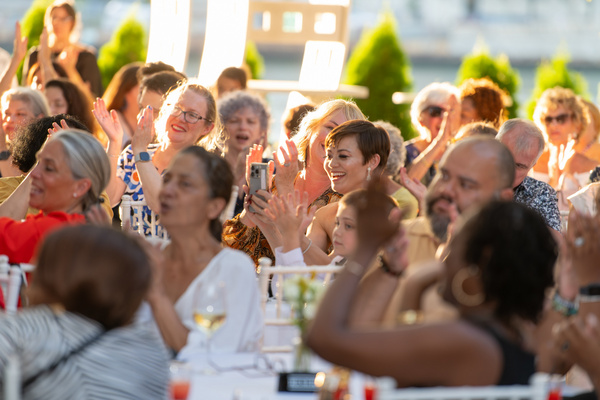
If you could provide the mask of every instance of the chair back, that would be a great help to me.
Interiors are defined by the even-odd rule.
[[[531,377],[529,385],[494,386],[469,387],[449,387],[415,388],[397,389],[395,380],[389,377],[379,378],[377,381],[377,399],[380,400],[547,400],[549,378],[548,374],[540,373],[536,373]]]
[[[142,200],[133,201],[131,196],[123,195],[119,207],[119,213],[122,223],[122,228],[129,221],[131,227],[141,235],[146,237],[150,242],[168,242],[168,236],[166,230],[158,223],[158,215],[147,208],[146,202]],[[144,232],[144,227],[145,223],[148,227],[148,231]]]
[[[314,276],[321,281],[324,286],[329,283],[334,273],[339,272],[342,267],[333,265],[292,267],[288,266],[271,266],[271,260],[267,258],[260,258],[259,263],[258,276],[261,295],[261,306],[265,319],[264,321],[265,329],[270,326],[275,327],[284,327],[293,325],[293,311],[291,306],[284,299],[283,286],[284,280],[301,275],[309,275]],[[264,346],[265,335],[263,335],[263,342],[261,345],[262,352],[285,352],[293,350],[292,341],[295,337],[289,337],[286,344],[281,346]]]
[[[31,272],[36,268],[31,264],[18,264],[10,265],[8,257],[5,255],[0,255],[0,286],[2,289],[5,305],[5,310],[7,314],[12,315],[16,313],[22,285],[28,283],[24,272]]]

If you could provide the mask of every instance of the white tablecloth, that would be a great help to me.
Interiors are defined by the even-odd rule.
[[[286,393],[277,391],[278,375],[274,373],[269,375],[263,374],[259,370],[248,368],[243,371],[230,370],[209,375],[203,373],[207,366],[205,354],[199,354],[188,361],[193,371],[189,396],[189,400],[295,400],[318,400],[318,393]],[[212,356],[214,363],[224,369],[235,366],[252,366],[257,358],[255,354],[239,354],[216,354]],[[270,361],[275,363],[276,368],[285,372],[290,371],[293,361],[293,355],[289,353],[265,354]],[[353,400],[363,400],[362,376],[354,371],[351,376],[350,389]],[[326,373],[331,370],[331,365],[317,356],[313,356],[312,371],[317,372],[322,371]]]

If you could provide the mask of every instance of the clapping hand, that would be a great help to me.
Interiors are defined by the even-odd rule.
[[[23,59],[27,53],[27,49],[28,37],[21,37],[21,26],[19,22],[16,22],[15,29],[15,34],[13,48],[13,56],[14,60],[20,63]]]
[[[138,124],[132,135],[131,145],[132,151],[136,154],[140,152],[146,151],[154,136],[154,130],[152,109],[149,105],[143,111],[141,115],[138,119]]]
[[[308,193],[305,191],[301,197],[299,191],[295,191],[294,194],[289,194],[286,196],[275,196],[268,202],[268,206],[265,210],[266,214],[278,229],[284,238],[293,235],[304,235],[308,226],[313,220],[315,209],[309,210],[308,197]]]
[[[278,151],[274,152],[273,155],[277,172],[275,176],[275,182],[279,192],[283,194],[292,194],[294,185],[294,182],[299,170],[298,159],[298,151],[294,141],[292,140],[286,140],[284,145],[279,147]]]
[[[93,114],[101,127],[106,134],[110,142],[117,143],[120,147],[122,142],[124,133],[117,114],[116,110],[112,110],[109,112],[106,107],[104,100],[101,98],[97,98],[93,105],[94,109],[92,110]]]

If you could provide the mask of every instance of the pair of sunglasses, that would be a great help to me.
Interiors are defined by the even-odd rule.
[[[547,115],[544,119],[545,125],[549,125],[554,121],[560,125],[562,125],[566,123],[572,116],[571,114],[565,113],[554,117],[548,116]]]
[[[443,115],[443,114],[446,110],[444,108],[437,106],[430,106],[425,109],[429,116],[433,118],[437,118]]]

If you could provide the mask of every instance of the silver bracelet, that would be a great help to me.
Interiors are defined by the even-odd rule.
[[[587,303],[600,302],[600,295],[585,295],[579,294],[577,298],[577,302],[580,303]]]
[[[303,256],[305,253],[306,255],[306,253],[310,248],[312,244],[312,240],[309,238],[308,237],[309,243],[306,249],[302,251]]]

